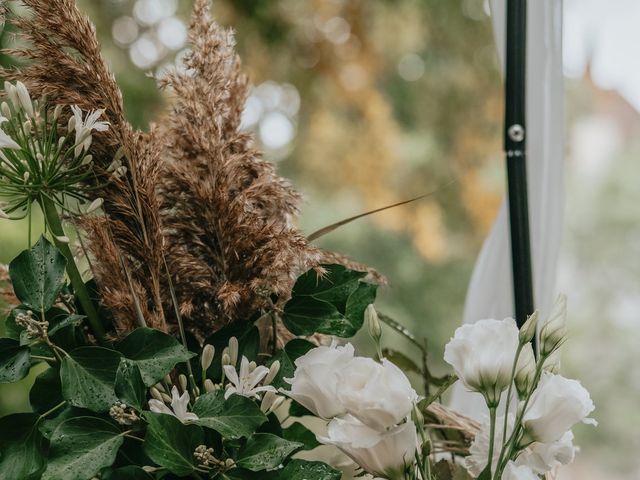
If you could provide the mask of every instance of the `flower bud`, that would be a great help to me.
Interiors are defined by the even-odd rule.
[[[182,390],[182,391],[186,391],[187,389],[187,378],[184,374],[180,374],[178,378],[179,379],[179,383]]]
[[[30,120],[28,120],[23,123],[23,129],[26,136],[30,135],[32,130],[32,124]]]
[[[66,142],[66,138],[67,137],[63,136],[59,138],[58,143],[58,149],[61,149],[65,142]]]
[[[10,120],[12,116],[11,110],[7,102],[2,102],[0,105],[0,110],[3,116],[7,118],[7,120]]]
[[[235,366],[237,364],[238,356],[238,349],[239,347],[237,338],[233,335],[229,340],[229,352],[230,364]]]
[[[251,361],[248,366],[249,368],[249,373],[252,373],[257,367],[257,365],[255,361]]]
[[[382,331],[378,315],[373,304],[369,304],[365,311],[365,319],[368,329],[369,335],[378,343],[382,335]]]
[[[204,386],[206,393],[211,392],[215,390],[215,385],[211,379],[205,379]]]
[[[158,383],[154,385],[154,389],[155,388],[160,392],[162,392],[167,393],[164,387],[161,383]]]
[[[168,394],[162,393],[161,394],[161,400],[165,403],[166,403],[170,404],[172,401],[172,396],[171,398]]]
[[[164,382],[168,385],[172,385],[173,383],[173,382],[169,374],[166,374],[164,378]]]
[[[27,183],[30,177],[30,173],[29,171],[25,171],[23,175],[23,179],[25,184]]]
[[[86,211],[86,215],[87,214],[91,213],[96,210],[102,206],[104,202],[103,198],[96,198],[89,206]]]
[[[91,164],[93,159],[93,156],[89,154],[84,157],[81,162],[81,165],[84,166]]]
[[[266,414],[270,409],[273,404],[278,397],[274,392],[266,392],[263,397],[261,403],[260,408],[262,412]]]
[[[519,333],[519,341],[522,346],[532,341],[536,333],[538,317],[540,317],[537,310],[530,315],[524,325],[520,328]]]
[[[160,401],[163,401],[163,398],[160,391],[154,387],[151,387],[150,389],[150,393],[153,398]]]
[[[56,122],[60,116],[63,106],[61,105],[56,105],[53,115],[53,121]]]
[[[566,295],[560,295],[557,300],[548,319],[543,326],[540,332],[541,350],[541,354],[546,357],[558,349],[565,339],[566,335]]]
[[[263,385],[270,385],[278,373],[280,369],[280,362],[276,359],[271,365],[269,369],[269,371],[265,378],[263,382]]]
[[[520,399],[524,399],[532,388],[536,373],[536,362],[532,346],[530,343],[526,343],[520,353],[517,364],[514,381]]]
[[[202,370],[207,370],[211,366],[215,353],[215,348],[210,344],[206,344],[203,349],[201,359],[201,364]]]
[[[424,416],[418,405],[414,403],[412,410],[411,416],[413,421],[416,425],[419,431],[420,430],[424,428]]]
[[[20,109],[20,103],[17,94],[16,87],[12,84],[5,80],[4,85],[4,89],[10,101],[16,110]]]
[[[230,357],[228,353],[223,353],[222,358],[222,362],[221,360],[222,366],[230,365],[231,363]]]
[[[34,111],[32,102],[28,91],[26,87],[22,82],[18,81],[16,84],[16,88],[17,96],[19,100],[21,105],[25,112],[29,117],[34,117]]]

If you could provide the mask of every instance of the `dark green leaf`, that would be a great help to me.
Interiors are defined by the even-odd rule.
[[[287,440],[303,443],[305,450],[310,450],[320,445],[315,434],[302,424],[298,422],[294,422],[288,427],[282,430],[282,436]]]
[[[63,396],[71,405],[99,412],[107,411],[118,399],[115,393],[114,388],[116,373],[122,357],[119,352],[101,347],[80,347],[63,358],[60,375],[61,375],[62,391]]]
[[[276,468],[291,454],[304,446],[302,443],[289,441],[271,434],[263,433],[259,433],[253,435],[247,442],[245,446],[241,449],[238,455],[237,465],[252,471],[259,471]]]
[[[18,381],[25,377],[28,373],[31,365],[30,350],[29,346],[21,346],[17,340],[6,338],[0,338],[0,383],[9,383]]]
[[[34,411],[40,413],[46,412],[63,401],[61,389],[60,372],[58,368],[50,367],[37,376],[29,394],[30,403]]]
[[[289,410],[289,415],[293,417],[314,416],[315,416],[313,413],[297,402],[296,401],[292,401]]]
[[[49,335],[53,335],[57,332],[67,327],[72,326],[79,326],[82,321],[86,316],[81,315],[68,315],[56,323],[53,327],[49,328],[48,333]]]
[[[285,305],[283,315],[283,322],[290,331],[298,335],[309,335],[316,332],[344,337],[353,336],[362,326],[364,319],[364,311],[367,305],[375,300],[377,286],[361,281],[366,273],[353,271],[339,265],[325,265],[328,274],[320,278],[313,269],[299,277],[294,287],[291,300]]]
[[[101,478],[103,480],[153,480],[153,477],[148,473],[144,471],[141,467],[135,466],[127,466],[119,468],[113,469],[109,469],[103,472]]]
[[[182,476],[188,475],[193,472],[196,466],[194,456],[195,448],[204,443],[204,434],[202,428],[196,425],[184,425],[176,418],[170,415],[145,412],[144,417],[148,424],[144,446],[145,453],[157,464],[166,468],[175,475]]]
[[[283,380],[286,378],[292,378],[294,373],[295,367],[293,362],[285,350],[280,350],[267,362],[267,366],[271,366],[276,360],[280,362],[280,368],[271,383],[276,389],[285,388],[283,389],[289,390],[291,385]]]
[[[138,328],[132,332],[121,342],[116,347],[125,357],[135,362],[139,368],[145,385],[150,387],[159,381],[179,363],[187,361],[196,354],[189,351],[173,337],[158,330],[147,328]]]
[[[490,465],[487,465],[487,466],[480,474],[477,478],[477,480],[491,480],[491,470]]]
[[[383,351],[383,356],[393,363],[405,372],[413,372],[422,375],[423,373],[421,368],[411,359],[403,353],[397,351],[386,347]]]
[[[99,418],[91,417],[76,417],[65,421],[58,426],[51,437],[51,450],[49,462],[41,480],[85,480],[91,478],[104,468],[112,465],[115,460],[118,450],[123,442],[122,433],[118,427],[112,423]]]
[[[32,248],[24,251],[10,263],[9,270],[14,290],[16,295],[24,305],[31,309],[39,312],[46,311],[53,306],[64,283],[64,276],[66,261],[64,257],[43,235]]]
[[[6,416],[0,419],[0,477],[4,480],[29,480],[38,478],[45,465],[46,441],[39,432],[37,426],[39,416],[31,413],[21,413]]]
[[[258,427],[268,420],[255,402],[245,397],[238,395],[232,395],[228,400],[224,400],[224,392],[220,390],[216,392],[210,392],[200,396],[194,404],[193,411],[200,418],[194,423],[212,429],[229,439],[235,439],[252,435]]]
[[[342,476],[342,472],[334,469],[328,465],[322,462],[293,459],[287,464],[283,470],[279,471],[275,480],[340,480]]]
[[[303,339],[293,339],[286,344],[284,348],[291,361],[294,361],[307,353],[312,349],[317,346],[313,343]]]
[[[259,350],[259,333],[251,323],[245,322],[235,322],[217,331],[205,339],[205,344],[211,344],[215,349],[215,355],[212,364],[207,372],[208,377],[219,381],[221,377],[221,363],[222,353],[224,349],[228,345],[230,337],[235,336],[238,340],[239,348],[239,352],[251,360],[256,360],[257,354]],[[238,362],[241,360],[241,355],[239,355]]]
[[[115,392],[118,398],[129,406],[132,406],[141,411],[146,401],[146,388],[143,382],[139,367],[133,361],[122,358],[116,374],[115,387]]]

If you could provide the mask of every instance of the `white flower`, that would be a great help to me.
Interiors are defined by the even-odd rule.
[[[5,148],[17,150],[21,148],[19,144],[14,141],[4,130],[0,129],[0,148]],[[0,125],[9,120],[5,117],[0,115]]]
[[[514,461],[509,461],[506,466],[501,476],[501,480],[539,480],[539,476],[534,473],[532,469],[526,466],[522,465],[517,465]]]
[[[29,117],[34,117],[34,113],[33,104],[29,93],[25,85],[22,82],[18,81],[16,83],[16,94],[22,108]]]
[[[172,396],[171,405],[171,409],[163,402],[154,398],[149,400],[149,407],[152,412],[172,415],[177,418],[183,423],[187,423],[189,421],[198,420],[198,416],[196,414],[187,411],[188,406],[190,399],[189,393],[186,391],[180,396],[177,387],[173,386],[171,392]]]
[[[75,143],[76,147],[74,153],[77,158],[83,151],[88,149],[91,143],[91,132],[94,130],[100,132],[108,130],[110,123],[105,121],[98,121],[103,114],[105,110],[103,109],[94,110],[88,113],[83,120],[82,110],[79,107],[75,105],[71,107],[74,116],[72,122],[69,122],[74,126],[76,134]]]
[[[485,418],[469,450],[469,455],[465,459],[465,467],[470,474],[474,477],[478,477],[487,465],[489,452],[490,426],[489,418]],[[491,471],[494,472],[497,466],[503,441],[504,425],[504,415],[497,418],[496,423],[493,454]],[[507,428],[507,440],[513,431],[515,420],[515,416],[509,413]]]
[[[515,384],[520,398],[524,399],[529,392],[533,384],[536,374],[536,361],[533,349],[531,344],[527,343],[523,347],[520,353],[517,364],[515,375]]]
[[[570,464],[574,460],[576,449],[573,443],[574,436],[572,432],[568,431],[557,441],[550,443],[545,443],[535,442],[525,449],[516,459],[516,464],[521,465],[525,465],[532,469],[535,473],[542,475],[552,470],[557,466]]]
[[[411,412],[414,403],[419,399],[406,376],[398,367],[384,358],[381,364],[368,357],[356,357],[351,360],[338,371],[337,396],[339,401],[350,414],[358,419],[369,427],[379,431],[383,431],[396,425],[406,418]]]
[[[559,375],[543,373],[539,383],[532,395],[527,409],[523,417],[523,425],[528,438],[534,441],[550,443],[560,439],[572,426],[579,422],[596,424],[594,420],[586,418],[595,408],[587,390],[576,380],[567,379]]]
[[[291,390],[283,392],[319,417],[327,419],[346,413],[346,410],[338,400],[337,393],[338,371],[354,357],[354,348],[350,343],[343,346],[323,346],[312,349],[295,361],[296,369],[293,378],[284,380],[291,385]]]
[[[351,415],[335,418],[328,424],[328,432],[326,437],[318,437],[319,441],[324,444],[334,445],[350,457],[368,473],[385,477],[394,477],[407,466],[413,464],[417,443],[417,435],[414,423],[409,421],[383,433],[370,428]]]
[[[253,367],[245,356],[243,356],[241,362],[240,368],[238,373],[233,365],[223,365],[225,375],[231,383],[227,388],[224,399],[228,399],[233,393],[247,397],[257,397],[259,392],[277,392],[273,386],[257,386],[265,377],[269,372],[269,368],[262,366],[257,366]]]
[[[502,321],[491,319],[481,320],[473,324],[467,324],[460,327],[456,330],[454,336],[446,346],[444,357],[445,361],[451,365],[462,382],[469,390],[482,393],[489,404],[497,405],[501,393],[509,384],[515,356],[519,343],[519,331],[514,320],[510,318]]]

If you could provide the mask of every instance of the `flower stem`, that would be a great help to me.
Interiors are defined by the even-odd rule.
[[[490,426],[489,445],[488,460],[489,478],[491,478],[491,471],[493,460],[494,442],[495,438],[496,418],[496,413],[497,407],[489,407],[490,419]]]
[[[61,220],[53,200],[44,195],[40,195],[39,202],[42,210],[44,214],[55,244],[67,261],[66,269],[78,300],[86,315],[90,326],[98,342],[103,345],[107,344],[105,337],[105,331],[88,291],[76,264],[72,253],[67,243],[58,241],[56,237],[65,236]]]

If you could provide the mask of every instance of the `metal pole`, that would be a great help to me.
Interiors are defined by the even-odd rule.
[[[522,325],[534,309],[528,207],[526,160],[526,74],[527,0],[507,0],[506,29],[505,108],[504,144],[507,167],[513,282],[513,288],[517,325]]]

